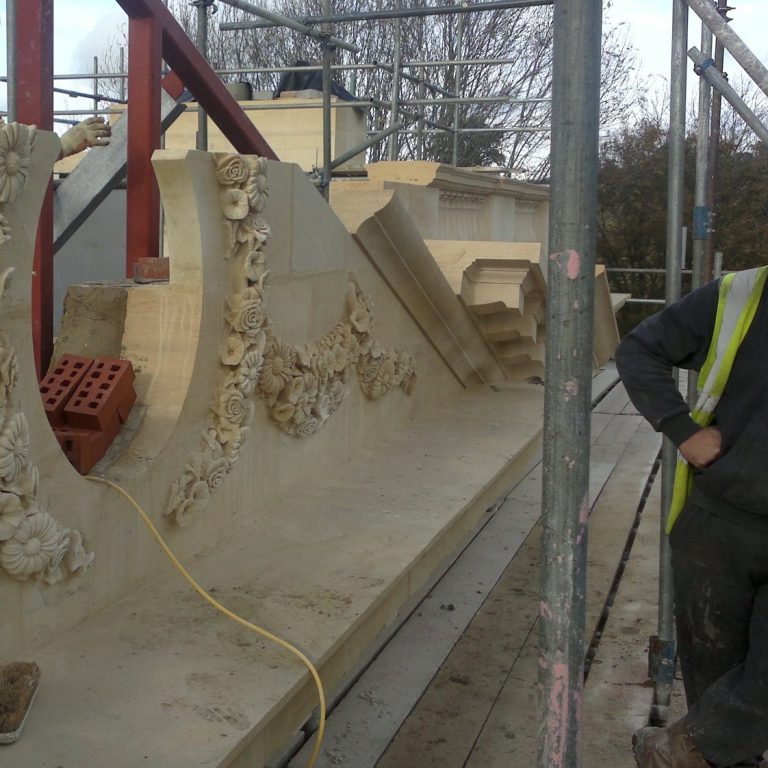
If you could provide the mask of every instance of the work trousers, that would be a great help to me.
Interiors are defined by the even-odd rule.
[[[683,511],[671,534],[679,656],[689,710],[686,721],[694,741],[705,758],[716,766],[733,766],[763,754],[768,748],[768,518],[721,505],[694,492],[692,500]]]

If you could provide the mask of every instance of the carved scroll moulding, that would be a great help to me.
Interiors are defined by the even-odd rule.
[[[261,398],[273,423],[285,433],[298,438],[308,438],[324,426],[348,395],[350,378],[356,372],[364,395],[373,401],[399,386],[410,395],[416,382],[415,360],[407,353],[397,349],[386,349],[373,338],[373,302],[360,288],[355,275],[351,273],[345,304],[345,318],[320,338],[304,345],[291,345],[278,338],[265,306],[270,284],[263,248],[270,236],[270,227],[262,215],[268,195],[267,166],[265,159],[235,155],[220,154],[215,156],[225,247],[223,257],[231,266],[233,284],[240,287],[229,299],[224,319],[226,328],[219,350],[220,386],[210,408],[207,431],[181,476],[173,484],[165,513],[181,525],[187,524],[208,505],[209,499],[239,459],[240,450],[248,436],[255,410],[255,398]]]
[[[87,551],[85,540],[80,532],[65,528],[40,506],[37,496],[39,475],[37,469],[29,460],[30,433],[27,419],[14,397],[17,384],[17,355],[6,334],[0,330],[0,566],[9,575],[18,580],[35,578],[49,584],[58,583],[70,574],[84,570],[93,561],[93,553]],[[0,322],[2,317],[2,298],[14,267],[3,268],[2,262],[6,245],[12,236],[10,225],[2,211],[5,205],[18,199],[22,194],[33,152],[36,132],[35,127],[13,123],[0,125]]]

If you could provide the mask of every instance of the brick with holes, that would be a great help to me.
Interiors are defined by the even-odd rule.
[[[70,399],[64,407],[64,417],[68,426],[78,429],[88,429],[102,432],[114,430],[114,424],[125,422],[136,398],[133,382],[135,378],[131,361],[108,358],[96,358]]]
[[[45,412],[49,422],[53,426],[61,426],[65,424],[64,411],[65,405],[75,392],[80,383],[94,361],[90,358],[69,354],[65,354],[51,367],[43,380],[39,383],[39,390],[43,401]]]

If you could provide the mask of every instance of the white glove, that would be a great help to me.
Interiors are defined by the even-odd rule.
[[[111,126],[100,117],[93,116],[74,126],[61,136],[62,152],[62,157],[66,157],[80,152],[89,147],[108,145],[111,134]]]

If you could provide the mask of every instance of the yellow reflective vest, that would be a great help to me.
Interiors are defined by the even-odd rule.
[[[712,422],[715,409],[724,390],[738,350],[754,318],[768,275],[768,266],[725,275],[720,284],[715,326],[707,357],[699,375],[699,394],[695,405],[691,412],[692,419],[703,428]],[[673,492],[666,529],[669,534],[687,501],[692,487],[693,474],[690,464],[678,453]]]

